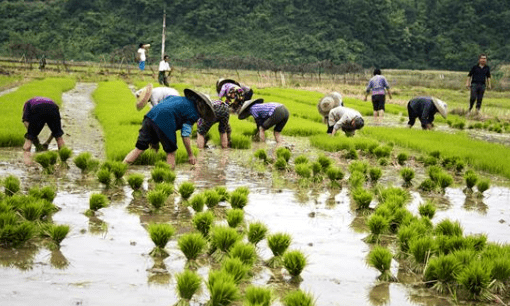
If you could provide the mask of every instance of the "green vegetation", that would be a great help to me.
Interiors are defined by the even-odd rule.
[[[100,209],[108,206],[109,201],[105,194],[95,193],[93,195],[92,193],[89,199],[89,209],[92,211],[96,211]]]
[[[302,252],[298,250],[293,250],[295,251],[289,251],[284,253],[283,258],[283,265],[290,275],[295,278],[299,276],[305,267],[307,263],[306,257],[305,256]]]
[[[189,305],[189,302],[193,296],[201,287],[202,279],[198,274],[190,270],[186,270],[181,273],[176,274],[177,291],[181,299],[185,300],[184,303],[178,305]]]
[[[390,270],[392,258],[393,257],[391,253],[388,249],[381,246],[376,246],[370,252],[367,260],[369,265],[377,269],[382,274],[377,278],[382,281],[396,281],[396,278],[392,275]]]
[[[178,189],[178,191],[181,196],[183,200],[187,200],[192,195],[195,190],[195,187],[193,182],[186,181],[186,182],[181,183],[181,184]]]
[[[206,246],[207,242],[203,236],[199,233],[188,233],[180,237],[178,241],[178,246],[188,260],[196,260],[203,251]]]
[[[212,212],[211,211],[207,211],[205,212],[200,212],[196,214],[195,215],[192,220],[194,226],[204,237],[208,237],[209,236],[209,232],[213,224],[214,220],[214,216]]]
[[[175,230],[172,225],[164,223],[151,223],[148,227],[148,231],[151,239],[154,243],[156,245],[154,249],[149,253],[155,257],[165,257],[169,255],[164,249],[168,242],[174,234]]]
[[[137,173],[133,173],[128,176],[127,181],[130,187],[134,190],[138,190],[141,188],[145,178],[143,174]]]
[[[250,223],[247,234],[248,240],[251,243],[255,245],[261,241],[265,238],[268,230],[264,223],[258,222],[254,222],[256,223]]]

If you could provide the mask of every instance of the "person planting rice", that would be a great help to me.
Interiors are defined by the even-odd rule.
[[[390,87],[385,77],[381,75],[381,69],[375,69],[373,73],[374,75],[369,81],[366,90],[364,101],[366,101],[369,93],[372,92],[372,97],[373,111],[374,121],[376,124],[381,122],[384,116],[385,106],[385,96],[387,91],[390,100],[391,96]]]
[[[59,149],[65,145],[64,141],[62,137],[64,133],[61,126],[61,118],[58,105],[51,99],[43,97],[35,97],[25,102],[23,110],[22,120],[27,130],[25,137],[25,142],[23,146],[24,154],[24,162],[28,165],[32,163],[31,155],[30,152],[32,144],[39,145],[39,141],[38,136],[42,130],[45,124],[47,124],[51,131],[51,135],[42,146],[47,148],[52,139],[55,138]]]
[[[419,118],[423,129],[432,129],[433,127],[434,116],[438,111],[446,120],[447,114],[447,104],[439,99],[432,97],[415,97],[409,101],[407,106],[409,119],[408,126],[410,129],[415,124],[416,118]]]
[[[279,103],[270,102],[265,104],[263,99],[248,100],[244,103],[239,111],[238,118],[241,120],[245,119],[251,115],[253,116],[256,122],[259,133],[260,141],[265,142],[265,131],[274,126],[274,136],[278,146],[282,142],[281,133],[289,118],[289,111],[285,106]]]
[[[210,98],[205,94],[188,89],[184,90],[185,97],[175,96],[169,96],[155,106],[145,115],[135,147],[125,158],[124,162],[130,164],[134,162],[150,145],[157,150],[160,141],[164,150],[167,154],[167,162],[173,168],[175,168],[175,152],[177,148],[176,130],[181,130],[182,139],[188,154],[188,163],[195,164],[196,160],[192,151],[190,138],[193,124],[201,117],[208,121],[214,121],[216,118]],[[143,98],[149,100],[149,95],[145,94]]]
[[[212,102],[215,115],[216,119],[212,121],[207,120],[203,118],[200,118],[197,123],[197,147],[201,149],[205,148],[206,139],[205,137],[212,126],[218,121],[218,129],[220,136],[221,145],[223,149],[228,148],[230,140],[231,128],[229,121],[229,116],[230,116],[228,104],[219,100]]]
[[[136,91],[135,95],[137,99],[136,106],[137,110],[139,111],[144,108],[147,103],[150,102],[149,107],[151,108],[158,104],[162,100],[170,96],[180,96],[179,92],[176,89],[168,87],[159,87],[153,88],[152,84],[149,83],[148,85],[141,89]],[[149,100],[145,99],[145,95],[149,95]]]
[[[364,125],[364,121],[361,114],[356,110],[342,106],[338,106],[330,110],[328,117],[328,134],[335,135],[336,131],[340,130],[340,129],[344,132],[346,136],[354,136],[356,130],[361,129]]]
[[[237,112],[242,105],[245,100],[245,94],[239,83],[231,79],[224,79],[220,78],[216,84],[216,88],[219,98],[221,99],[225,96],[225,101],[230,107],[233,112]]]
[[[344,106],[341,94],[337,92],[333,92],[329,94],[320,99],[317,106],[318,108],[319,113],[323,116],[323,122],[327,124],[329,119],[329,114],[330,110],[338,106]]]

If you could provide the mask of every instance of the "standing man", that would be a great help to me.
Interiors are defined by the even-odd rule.
[[[146,52],[147,50],[150,46],[150,44],[145,44],[141,43],[139,44],[139,48],[137,51],[137,58],[139,62],[139,68],[142,72],[145,68],[146,56]]]
[[[487,58],[486,54],[480,54],[477,65],[473,66],[468,75],[466,83],[466,87],[471,90],[470,95],[470,104],[469,111],[470,113],[474,105],[476,99],[476,112],[478,113],[480,110],[484,93],[486,88],[491,89],[491,78],[490,69],[487,63]]]
[[[372,97],[373,111],[374,121],[376,124],[381,122],[384,116],[385,106],[385,96],[386,90],[390,99],[391,99],[390,87],[385,77],[381,75],[381,69],[375,69],[373,73],[374,76],[369,80],[366,90],[364,101],[366,101],[368,95],[372,90]]]
[[[167,71],[169,76],[171,69],[171,68],[169,64],[169,56],[167,55],[166,54],[161,62],[160,60],[159,67],[159,74],[158,78],[159,84],[169,87],[169,84],[167,78]]]

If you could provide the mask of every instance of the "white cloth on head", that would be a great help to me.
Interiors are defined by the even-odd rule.
[[[151,95],[150,102],[152,106],[154,106],[164,99],[169,96],[180,96],[179,92],[176,89],[168,87],[157,87],[152,90]]]
[[[350,122],[357,117],[363,118],[362,117],[361,113],[356,110],[342,106],[337,106],[339,107],[334,108],[329,112],[328,119],[328,125],[330,126],[334,126],[335,131],[336,130],[340,130],[341,129],[343,124]]]

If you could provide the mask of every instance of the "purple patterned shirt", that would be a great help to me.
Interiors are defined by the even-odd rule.
[[[30,114],[31,108],[37,105],[44,104],[55,104],[55,102],[49,98],[43,97],[35,97],[25,102],[24,106],[23,111],[22,121],[28,121],[28,118]]]
[[[249,110],[250,114],[252,115],[259,126],[267,119],[272,115],[274,111],[277,107],[282,106],[282,104],[269,102],[271,103],[258,103],[251,106]]]
[[[372,95],[384,95],[385,93],[385,88],[389,90],[390,87],[385,77],[381,75],[375,75],[375,76],[371,78],[366,89],[367,94],[368,93],[372,90]]]
[[[240,87],[235,84],[231,83],[225,83],[222,87],[219,94],[217,95],[221,98],[227,95],[232,88],[238,88]]]

